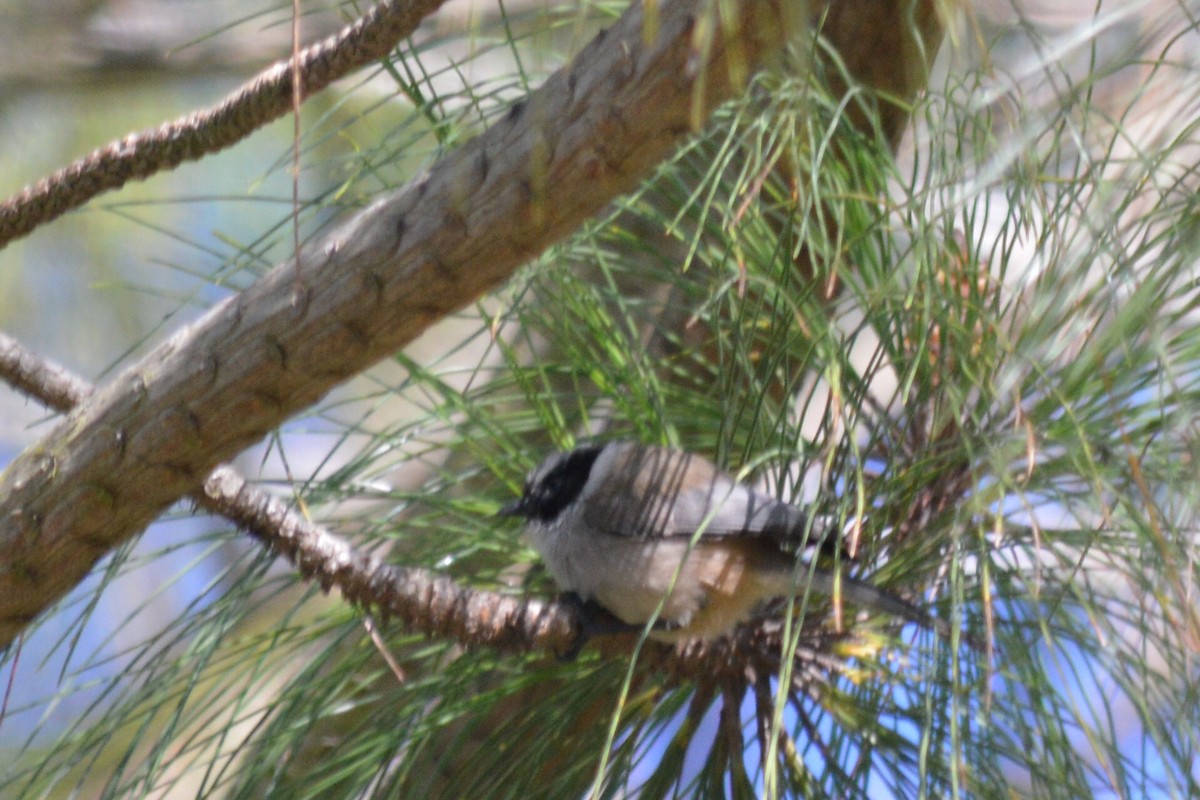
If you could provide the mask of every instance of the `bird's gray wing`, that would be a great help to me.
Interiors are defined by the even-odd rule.
[[[704,537],[750,536],[771,541],[786,547],[798,547],[823,542],[830,537],[832,526],[826,518],[813,516],[805,510],[777,499],[765,493],[733,481],[728,475],[718,474],[709,490],[694,488],[681,492],[675,500],[670,535],[690,536],[698,529],[702,529]]]
[[[626,476],[609,484],[605,501],[588,503],[588,524],[613,535],[646,538],[673,537],[691,537],[700,529],[704,537],[753,536],[795,548],[825,540],[830,532],[823,518],[810,519],[805,511],[738,482],[703,458],[686,452],[664,448],[629,445],[615,452],[612,475]]]

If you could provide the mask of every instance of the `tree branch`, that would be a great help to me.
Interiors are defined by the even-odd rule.
[[[506,280],[516,267],[574,228],[645,177],[715,105],[733,95],[745,78],[781,48],[798,26],[796,5],[785,0],[739,5],[741,16],[698,48],[693,35],[715,21],[697,21],[698,8],[712,9],[706,2],[657,2],[657,27],[651,39],[638,4],[496,125],[434,166],[429,174],[367,208],[300,255],[306,271],[299,279],[290,260],[244,292],[222,303],[88,399],[58,428],[12,463],[0,478],[0,647],[6,646],[27,623],[75,585],[99,558],[149,524],[162,510],[197,486],[210,471],[351,376],[412,341],[431,324]]]
[[[307,97],[361,67],[386,56],[404,38],[412,33],[423,19],[444,4],[445,0],[385,0],[335,35],[300,52],[293,60],[277,62],[216,106],[155,128],[132,134],[99,149],[0,204],[0,248],[107,191],[226,148],[292,109],[292,74],[297,67],[302,77],[301,96]]]

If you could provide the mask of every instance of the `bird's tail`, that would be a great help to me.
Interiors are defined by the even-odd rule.
[[[818,567],[800,565],[800,586],[807,584],[809,590],[855,606],[908,620],[936,633],[949,642],[955,630],[946,619],[933,616],[924,610],[866,581]],[[960,631],[961,639],[978,652],[985,648],[966,631]]]

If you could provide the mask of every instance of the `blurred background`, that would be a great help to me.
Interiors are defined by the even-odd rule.
[[[0,327],[32,348],[98,384],[228,295],[250,283],[292,251],[291,117],[262,129],[230,150],[106,195],[0,251]],[[1073,172],[1103,144],[1107,186],[1122,184],[1126,162],[1144,166],[1169,141],[1171,155],[1149,171],[1163,193],[1130,194],[1113,223],[1147,216],[1164,194],[1195,192],[1197,103],[1195,6],[1170,0],[1117,4],[1046,0],[979,0],[959,8],[929,85],[972,111],[989,111],[996,146],[1035,156],[1041,144],[1030,114],[1058,115],[1083,92],[1094,117],[1111,121],[1103,132],[1081,116],[1074,141],[1054,140],[1055,163],[1039,162],[1039,170]],[[264,67],[289,54],[292,6],[255,0],[128,0],[26,3],[2,0],[0,15],[0,195],[7,196],[114,139],[214,104]],[[479,0],[449,3],[414,39],[426,72],[403,88],[385,68],[365,70],[304,105],[300,192],[302,237],[410,178],[457,137],[467,137],[580,46],[612,6],[589,5],[588,14],[542,4],[504,3],[505,24],[529,25],[516,46],[498,45],[498,6]],[[229,525],[180,506],[120,555],[121,569],[91,578],[21,643],[19,663],[0,673],[13,686],[0,733],[0,751],[49,742],[129,692],[112,678],[138,665],[143,639],[205,609],[247,573],[285,575],[288,568],[266,562],[253,541],[228,534]],[[352,381],[312,412],[237,460],[240,469],[290,498],[349,467],[380,431],[402,430],[421,404],[397,391],[414,365],[437,363],[448,386],[464,388],[501,358],[486,331],[500,305],[492,299],[433,329],[398,362],[385,364]],[[1048,260],[1033,217],[1023,220],[1029,235],[1013,235],[1005,174],[1021,172],[1023,156],[973,163],[971,174],[946,175],[930,206],[989,194],[993,215],[976,229],[978,250],[1009,262],[1005,280],[1023,284],[1036,279]],[[423,485],[442,468],[434,435],[392,438],[362,495]],[[0,458],[6,463],[48,431],[53,415],[10,391],[0,391]],[[253,601],[264,631],[277,625],[280,614],[318,615],[337,602],[283,580],[279,595],[257,590]],[[916,118],[899,155],[904,170],[915,175],[945,167],[922,157],[939,137],[964,136],[933,113]],[[312,43],[358,15],[352,4],[304,2],[303,41]],[[357,500],[351,486],[344,493],[313,496],[323,518],[352,513]],[[434,124],[421,104],[434,98],[459,124],[452,134]],[[1129,711],[1128,747],[1141,748],[1142,730]],[[167,796],[192,796],[192,787],[180,782]],[[1104,691],[1101,681],[1083,680],[1081,691]],[[418,467],[389,471],[412,458]]]

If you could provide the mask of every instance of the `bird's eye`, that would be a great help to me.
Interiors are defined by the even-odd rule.
[[[593,465],[600,453],[601,448],[589,447],[579,449],[557,456],[553,462],[539,470],[526,486],[531,511],[530,518],[547,522],[554,519],[579,496],[587,482]]]

